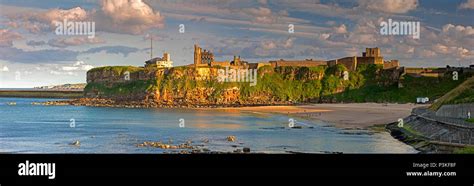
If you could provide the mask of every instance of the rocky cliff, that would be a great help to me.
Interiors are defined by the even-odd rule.
[[[139,103],[148,107],[160,107],[185,106],[189,107],[200,106],[228,106],[261,105],[290,104],[306,102],[330,102],[339,101],[333,96],[349,90],[359,89],[369,83],[379,86],[394,86],[399,79],[391,77],[398,72],[384,72],[380,66],[372,65],[363,66],[357,71],[349,72],[348,79],[344,79],[344,71],[348,71],[344,66],[338,65],[333,67],[322,66],[318,67],[281,67],[273,68],[269,66],[260,67],[257,72],[257,82],[255,86],[251,86],[249,82],[219,82],[217,77],[219,68],[196,68],[189,66],[184,66],[165,69],[130,67],[117,66],[113,67],[103,67],[92,69],[87,73],[87,80],[88,84],[85,90],[85,97],[90,98],[109,99],[117,103]],[[390,78],[386,78],[387,74]]]

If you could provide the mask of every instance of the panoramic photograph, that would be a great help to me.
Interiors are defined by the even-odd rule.
[[[450,155],[474,153],[474,0],[253,0],[186,0],[182,1],[152,0],[0,0],[0,154],[14,155],[53,154],[107,154],[111,156],[125,154],[147,155],[170,154],[177,156],[183,154],[216,156],[226,154],[240,156],[253,155],[310,154],[316,156],[323,154],[373,154],[380,155],[407,154],[427,156],[434,154]],[[13,167],[18,176],[37,175],[29,171],[34,165],[25,157]],[[445,176],[456,176],[456,172],[439,172]],[[51,173],[48,179],[56,179]]]

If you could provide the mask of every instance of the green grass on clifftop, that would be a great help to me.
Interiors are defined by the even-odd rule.
[[[118,74],[122,74],[127,71],[129,71],[131,73],[145,69],[143,67],[127,66],[105,66],[103,67],[97,67],[90,70],[88,72],[106,71],[114,71],[114,73]]]
[[[431,107],[431,109],[435,110],[439,109],[442,105],[447,104],[473,103],[474,101],[474,77],[471,77],[463,82],[461,80],[455,82],[462,82],[459,86],[456,87],[451,90],[437,100]]]
[[[442,96],[460,84],[464,80],[454,81],[448,77],[414,77],[406,75],[402,80],[403,88],[398,88],[397,84],[387,86],[383,86],[376,83],[371,82],[364,84],[361,88],[355,89],[349,89],[342,93],[335,95],[337,101],[354,102],[386,102],[407,103],[411,103],[415,102],[417,97],[427,97],[433,100]]]
[[[453,152],[456,154],[474,154],[474,147],[467,147],[463,148],[457,149]]]

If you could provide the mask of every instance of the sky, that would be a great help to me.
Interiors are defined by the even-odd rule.
[[[385,60],[398,59],[402,66],[419,67],[467,66],[474,63],[474,0],[275,0],[40,0],[0,0],[0,88],[29,88],[37,86],[54,85],[69,83],[85,83],[87,70],[96,67],[111,65],[124,65],[143,66],[145,61],[150,58],[150,37],[153,41],[153,57],[161,57],[163,52],[169,52],[175,66],[193,63],[193,45],[198,44],[205,49],[211,50],[218,61],[232,60],[232,56],[237,55],[247,62],[259,62],[278,59],[318,59],[327,60],[351,56],[360,56],[362,51],[369,47],[380,47]],[[409,35],[387,35],[381,33],[381,23],[390,20],[397,22],[418,22],[420,26],[420,38],[416,39]],[[94,25],[94,35],[58,34],[58,22],[69,23],[89,23]]]

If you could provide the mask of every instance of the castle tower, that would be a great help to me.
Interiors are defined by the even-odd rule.
[[[239,66],[241,65],[240,60],[240,56],[236,57],[238,56],[234,55],[233,62],[234,64],[232,65]]]
[[[195,66],[199,66],[197,65],[201,64],[201,49],[198,45],[194,45],[194,62]]]
[[[373,48],[366,48],[366,52],[364,54],[363,52],[363,57],[381,57],[380,49],[377,47]]]
[[[171,61],[170,54],[165,52],[163,55],[163,61],[167,61],[167,62]]]

